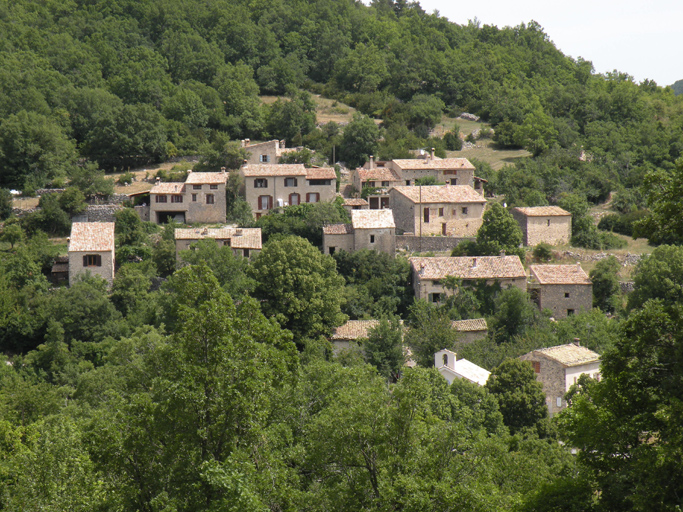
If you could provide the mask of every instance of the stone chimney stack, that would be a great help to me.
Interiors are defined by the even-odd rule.
[[[430,154],[431,160],[434,160],[435,156],[435,148],[432,147],[431,150]]]
[[[374,169],[374,157],[375,156],[371,155],[369,157],[369,169]]]

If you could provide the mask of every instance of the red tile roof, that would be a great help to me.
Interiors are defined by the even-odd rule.
[[[303,164],[252,164],[242,166],[241,171],[245,177],[290,176],[306,176],[308,171]]]
[[[111,222],[73,222],[68,247],[69,252],[87,252],[91,251],[96,252],[114,251],[115,245],[115,223]]]
[[[184,183],[176,182],[160,182],[155,184],[149,193],[152,194],[182,194],[184,190]]]
[[[342,235],[349,234],[353,233],[353,226],[350,224],[334,224],[328,225],[323,227],[323,234],[328,235]]]
[[[409,260],[414,271],[419,272],[422,278],[430,280],[441,279],[452,276],[463,279],[510,279],[527,277],[519,257],[515,256],[487,256],[465,257],[414,257]]]
[[[392,169],[384,167],[376,167],[372,169],[359,168],[355,170],[362,182],[371,181],[380,181],[398,182],[402,181],[401,179]]]
[[[344,201],[343,205],[346,206],[367,206],[368,202],[364,199],[360,198],[345,198]]]
[[[581,267],[579,263],[575,265],[530,265],[531,276],[537,280],[541,285],[550,284],[573,284],[590,285],[592,283],[589,277]]]
[[[319,179],[336,180],[336,173],[334,168],[307,168],[306,179]]]
[[[418,204],[433,203],[486,203],[486,199],[478,193],[469,185],[447,185],[433,186],[403,186],[393,187],[393,190],[401,194],[413,202]]]
[[[376,229],[395,228],[395,224],[394,220],[393,211],[389,209],[375,210],[369,210],[351,210],[352,224],[354,229]]]
[[[223,184],[227,183],[228,174],[223,172],[189,172],[185,182],[187,184]]]
[[[521,213],[526,216],[535,217],[558,216],[572,216],[569,212],[557,206],[541,206],[537,207],[517,207],[512,209]]]
[[[487,321],[483,318],[478,319],[469,319],[454,321],[452,321],[452,327],[461,332],[468,332],[487,331]]]
[[[569,344],[546,348],[533,351],[532,354],[541,354],[551,359],[556,361],[565,366],[575,366],[600,361],[600,355],[587,348],[571,343]]]
[[[393,160],[393,163],[402,169],[427,169],[450,170],[475,170],[474,166],[470,161],[465,158],[448,158],[444,159],[418,158],[416,159],[403,159]]]
[[[198,240],[208,238],[222,240],[230,239],[232,248],[249,249],[262,249],[262,243],[261,228],[177,228],[175,231],[175,240]]]
[[[336,328],[332,336],[332,340],[355,340],[368,337],[369,330],[375,327],[379,324],[379,320],[374,319],[372,320],[350,320],[345,324]]]

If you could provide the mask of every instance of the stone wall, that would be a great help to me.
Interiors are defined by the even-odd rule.
[[[92,205],[118,205],[130,200],[129,196],[126,194],[113,194],[106,197],[95,197],[88,200],[87,202]]]
[[[540,298],[539,305],[540,309],[550,309],[553,313],[554,318],[558,319],[567,318],[569,309],[578,314],[582,310],[589,311],[592,307],[592,285],[568,284],[546,284],[544,285],[539,285],[540,292],[539,297]]]
[[[89,205],[84,213],[87,217],[87,222],[115,222],[115,214],[124,208],[120,205],[111,204],[109,205]]]
[[[460,237],[426,236],[421,237],[407,234],[396,236],[396,248],[410,252],[443,251],[450,251],[462,242],[466,240],[474,241],[476,238]]]
[[[564,396],[566,392],[565,385],[565,369],[560,363],[537,354],[531,352],[520,357],[521,360],[540,363],[540,373],[535,373],[537,381],[542,383],[548,409],[551,416],[566,407],[566,403]],[[557,406],[558,397],[560,400],[560,407]]]

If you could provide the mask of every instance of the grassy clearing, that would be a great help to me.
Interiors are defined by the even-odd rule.
[[[352,107],[336,100],[323,97],[319,95],[311,95],[316,104],[316,116],[318,124],[325,124],[329,122],[334,122],[340,124],[346,124],[350,122],[356,110]],[[274,103],[279,99],[287,100],[287,97],[273,96],[260,96],[260,99],[263,104],[269,105]],[[382,120],[374,120],[378,125]]]
[[[525,150],[519,150],[497,149],[496,145],[491,140],[485,139],[476,141],[476,147],[455,151],[447,152],[447,157],[475,159],[488,163],[495,170],[499,170],[508,165],[514,165],[518,159],[530,157],[532,154]]]

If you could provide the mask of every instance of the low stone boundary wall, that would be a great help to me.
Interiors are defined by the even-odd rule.
[[[432,251],[447,251],[451,250],[465,240],[475,240],[475,238],[454,237],[434,236],[423,236],[423,237],[408,235],[396,235],[396,249],[412,252],[421,251],[419,252]]]
[[[123,207],[119,205],[113,205],[89,205],[84,213],[87,217],[87,222],[115,222],[115,214],[123,209]]]
[[[630,293],[634,291],[634,282],[632,281],[627,281],[625,282],[620,282],[620,286],[622,294],[623,293]]]

